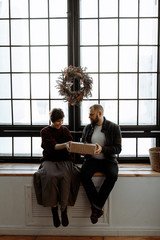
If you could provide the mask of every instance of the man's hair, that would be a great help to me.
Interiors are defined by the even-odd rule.
[[[58,108],[54,108],[50,111],[49,116],[50,114],[50,121],[53,123],[56,121],[64,118],[64,111],[63,113],[62,109]]]
[[[104,111],[103,107],[99,104],[95,104],[91,106],[90,109],[92,108],[96,111],[98,112],[99,111],[103,112],[102,113],[103,116]]]

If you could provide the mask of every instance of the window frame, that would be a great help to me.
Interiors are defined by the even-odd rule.
[[[122,138],[131,138],[135,137],[136,139],[141,138],[156,138],[156,146],[159,147],[160,145],[160,5],[159,3],[158,10],[158,53],[157,60],[158,58],[157,71],[157,118],[156,120],[157,124],[155,125],[120,125],[121,130],[122,134]],[[75,56],[76,60],[75,62],[78,67],[80,64],[80,19],[79,12],[80,14],[79,5],[79,0],[76,0],[76,7],[75,11],[77,16],[75,24],[76,26],[75,30],[76,29],[75,33],[77,42],[77,47],[75,52],[76,54]],[[118,162],[121,163],[148,163],[149,161],[149,157],[119,157],[118,155]],[[78,118],[76,122],[76,129],[80,131],[82,131],[84,127],[80,125],[80,108],[75,108],[75,115],[79,117]],[[118,16],[118,18],[118,23],[120,20]],[[119,63],[119,57],[118,59],[118,65]],[[118,1],[118,6],[119,4],[119,0]],[[138,46],[139,48],[139,44],[138,42]],[[118,44],[119,48],[120,44]],[[119,71],[118,69],[118,73],[119,75]],[[99,103],[100,99],[98,99]]]
[[[120,125],[122,133],[122,138],[156,138],[156,147],[160,146],[160,5],[159,3],[158,18],[158,51],[157,88],[157,124],[155,125],[138,126]],[[80,66],[80,32],[79,9],[79,0],[68,0],[68,65]],[[32,157],[32,137],[40,137],[40,130],[45,126],[43,125],[0,125],[0,136],[3,137],[20,137],[31,137],[31,157],[11,156],[0,156],[0,162],[14,162],[31,163],[35,163],[39,162],[40,157]],[[80,106],[69,106],[69,125],[67,126],[70,130],[73,136],[75,141],[80,141],[82,131],[84,127],[80,125]],[[149,162],[149,157],[118,157],[118,160],[121,164],[122,162],[131,163],[144,163]],[[75,162],[82,162],[84,158],[75,154]],[[9,19],[11,22],[11,18],[9,15]],[[12,148],[13,150],[14,145],[13,143]],[[79,88],[76,85],[75,88]],[[49,100],[51,101],[50,95]],[[100,100],[98,98],[98,103]],[[48,19],[49,22],[49,16]],[[11,32],[11,26],[10,29]],[[50,74],[50,68],[49,71]]]

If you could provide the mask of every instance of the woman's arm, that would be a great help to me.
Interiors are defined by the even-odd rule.
[[[66,148],[68,151],[69,149],[69,148],[71,141],[68,142],[67,142],[60,144],[56,144],[54,147],[55,150],[60,150]]]

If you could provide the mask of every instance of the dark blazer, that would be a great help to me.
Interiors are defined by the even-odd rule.
[[[104,119],[102,126],[102,130],[101,131],[105,134],[106,140],[106,145],[102,147],[102,153],[104,153],[105,159],[108,161],[115,162],[117,163],[116,157],[117,156],[115,155],[120,153],[122,149],[121,140],[122,139],[121,134],[120,126],[110,121],[106,120],[105,116]],[[94,127],[92,124],[88,124],[84,129],[82,135],[82,142],[91,143],[91,138],[94,131]],[[86,158],[90,158],[92,156],[88,155],[87,154]]]

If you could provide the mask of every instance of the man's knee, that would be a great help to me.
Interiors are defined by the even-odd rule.
[[[110,179],[114,182],[116,182],[118,178],[118,173],[116,172],[111,172],[110,177]]]
[[[86,170],[85,166],[82,166],[80,173],[81,179],[83,179],[87,177],[87,168]]]
[[[91,174],[89,170],[84,164],[81,169],[80,176],[81,174],[81,179],[82,181],[85,180],[93,178],[92,177],[92,172]]]

